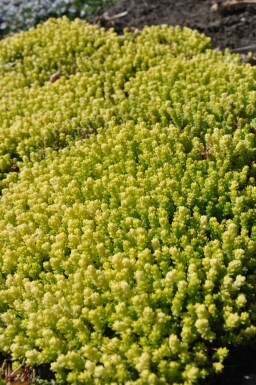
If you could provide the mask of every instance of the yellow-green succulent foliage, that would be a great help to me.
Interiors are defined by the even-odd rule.
[[[0,41],[0,180],[11,170],[17,168],[17,164],[25,155],[29,156],[36,151],[39,157],[43,156],[45,148],[50,147],[59,148],[73,143],[74,139],[85,137],[94,132],[100,127],[106,127],[111,119],[119,123],[125,119],[124,115],[129,113],[128,107],[122,105],[128,101],[125,88],[138,73],[146,73],[149,69],[170,62],[181,53],[184,59],[193,57],[198,51],[202,51],[209,44],[208,39],[188,30],[162,28],[146,29],[142,33],[134,34],[128,33],[119,37],[112,31],[107,32],[103,29],[89,25],[79,19],[72,23],[66,19],[58,20],[54,19],[35,29]]]
[[[49,21],[36,29],[4,40],[0,44],[0,94],[0,142],[3,191],[0,202],[0,254],[1,258],[0,325],[0,350],[11,354],[14,360],[25,360],[29,366],[50,362],[58,380],[78,385],[184,385],[197,384],[211,373],[221,371],[230,345],[244,343],[256,336],[256,162],[256,69],[240,62],[238,56],[209,50],[209,39],[189,29],[153,27],[119,36],[77,20],[73,22],[64,19]],[[51,76],[59,70],[60,78],[53,82]]]

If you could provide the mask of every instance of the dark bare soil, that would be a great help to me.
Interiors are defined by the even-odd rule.
[[[114,5],[110,6],[99,12],[94,21],[107,28],[113,27],[117,33],[121,33],[124,27],[141,29],[146,25],[158,25],[162,24],[186,26],[197,30],[212,38],[212,44],[213,48],[226,49],[224,48],[237,49],[249,46],[254,45],[254,49],[243,49],[242,51],[246,53],[250,50],[256,54],[256,4],[252,5],[238,5],[224,12],[215,12],[211,11],[212,0],[121,0]]]

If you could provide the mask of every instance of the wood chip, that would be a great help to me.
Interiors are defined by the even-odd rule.
[[[243,5],[244,6],[256,6],[256,0],[214,0],[212,5],[211,7],[211,11],[216,12],[214,11],[219,11],[224,10],[231,9],[234,7]]]
[[[62,72],[58,69],[56,73],[52,74],[50,77],[50,82],[53,83],[57,81],[60,77],[61,73]]]

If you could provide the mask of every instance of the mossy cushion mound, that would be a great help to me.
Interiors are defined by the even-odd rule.
[[[25,360],[29,366],[50,363],[59,383],[102,385],[182,385],[199,384],[210,374],[221,371],[230,346],[249,342],[256,336],[256,183],[256,69],[240,62],[239,56],[209,49],[209,39],[191,30],[164,26],[147,28],[120,36],[78,20],[72,22],[64,19],[49,21],[35,29],[0,41],[0,159],[2,170],[2,195],[0,201],[0,230],[1,298],[0,349],[18,361]]]

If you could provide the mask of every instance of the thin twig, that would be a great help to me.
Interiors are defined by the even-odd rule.
[[[126,16],[128,13],[128,11],[124,11],[124,12],[111,16],[110,17],[106,11],[103,15],[103,18],[106,20],[111,20],[109,21],[116,19]]]
[[[250,50],[256,50],[256,44],[252,44],[254,45],[250,45],[237,48],[231,49],[232,52],[242,52]]]

